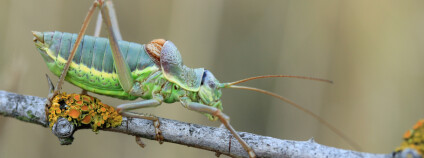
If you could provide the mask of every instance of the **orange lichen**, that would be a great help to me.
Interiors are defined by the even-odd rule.
[[[83,100],[83,101],[88,102],[92,99],[88,96],[84,95],[82,96]]]
[[[411,131],[409,130],[405,132],[403,136],[404,139],[408,139],[411,135]]]
[[[74,98],[77,102],[78,101],[80,100],[80,95],[76,94],[75,93]]]
[[[86,105],[85,105],[81,107],[81,110],[84,111],[88,111],[89,109],[90,108]]]
[[[396,148],[395,152],[399,152],[407,148],[412,148],[416,150],[422,155],[424,154],[424,118],[423,120],[419,120],[413,127],[413,129],[411,129],[405,132],[403,136],[404,141],[402,142],[400,147]]]
[[[90,115],[86,115],[81,122],[84,124],[89,124],[91,121],[91,116]]]
[[[82,105],[84,103],[82,102],[84,101],[80,100],[75,103],[78,105]]]
[[[88,95],[78,94],[69,94],[63,93],[54,97],[52,101],[52,105],[49,109],[49,116],[50,128],[57,121],[58,117],[66,118],[76,126],[90,125],[92,127],[93,131],[97,132],[99,128],[104,128],[115,127],[120,125],[122,121],[122,116],[118,114],[114,108],[103,103],[98,99],[94,97]]]
[[[80,111],[79,111],[75,109],[70,109],[68,115],[75,119],[77,119],[79,116],[80,115]]]
[[[422,126],[424,121],[424,120],[419,120],[413,127],[414,131],[415,130]]]

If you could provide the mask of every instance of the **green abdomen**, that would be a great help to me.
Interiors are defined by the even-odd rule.
[[[100,94],[107,95],[123,99],[135,99],[136,97],[124,92],[118,81],[118,76],[116,73],[108,38],[104,38],[88,36],[84,36],[74,57],[66,78],[66,80],[86,90]],[[55,31],[57,32],[44,32],[44,41],[47,45],[49,49],[48,54],[54,60],[54,64],[45,60],[49,68],[55,75],[59,76],[62,71],[66,61],[75,42],[77,37],[77,34],[64,33]],[[134,79],[140,76],[146,76],[150,71],[143,71],[143,69],[156,67],[154,63],[150,58],[149,55],[145,52],[144,45],[125,41],[119,41],[120,50],[129,66]]]

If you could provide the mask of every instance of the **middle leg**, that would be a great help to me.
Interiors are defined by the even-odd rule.
[[[112,1],[106,1],[105,3],[101,3],[102,0],[98,0],[100,4],[99,7],[103,21],[106,26],[107,31],[109,40],[110,48],[111,46],[113,60],[115,65],[115,69],[118,75],[119,82],[123,90],[129,93],[131,93],[133,87],[135,82],[131,75],[131,71],[122,54],[119,47],[118,40],[122,39],[118,26],[117,20]],[[159,120],[156,116],[151,116],[143,115],[127,112],[128,110],[141,108],[159,106],[162,102],[163,98],[159,97],[154,97],[153,99],[141,101],[142,102],[129,103],[120,105],[116,108],[122,115],[130,117],[135,117],[145,119],[152,120],[155,128],[156,138],[161,144],[163,140],[163,137],[159,128],[160,125]],[[139,141],[140,139],[136,137],[137,142],[140,146],[144,146]]]
[[[155,128],[155,137],[157,141],[161,144],[163,143],[163,137],[161,133],[161,130],[159,129],[160,125],[159,119],[155,116],[151,115],[140,114],[136,113],[128,112],[130,110],[142,108],[153,107],[159,106],[162,102],[162,98],[157,98],[159,99],[142,100],[144,101],[129,103],[122,104],[118,106],[117,105],[117,110],[121,115],[134,118],[138,118],[145,119],[153,121],[153,124]],[[140,138],[136,136],[136,142],[142,147],[144,147],[144,144],[142,143]]]

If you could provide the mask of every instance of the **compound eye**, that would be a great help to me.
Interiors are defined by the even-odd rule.
[[[216,80],[212,73],[207,70],[206,69],[203,75],[201,84],[203,85],[207,85],[208,87],[212,89],[216,89],[217,83],[216,85]]]
[[[208,86],[213,89],[215,89],[216,85],[213,81],[209,80],[208,82]]]

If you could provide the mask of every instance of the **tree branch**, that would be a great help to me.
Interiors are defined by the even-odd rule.
[[[165,142],[170,142],[185,145],[192,147],[208,150],[234,157],[247,157],[248,155],[238,142],[226,129],[211,127],[162,118],[160,118],[160,128]],[[358,152],[330,147],[318,144],[313,139],[306,141],[299,141],[283,140],[270,137],[257,135],[244,132],[239,132],[240,136],[253,148],[258,157],[383,157],[392,157],[392,154],[377,154]],[[6,116],[13,117],[23,121],[38,124],[44,127],[48,127],[48,123],[46,119],[45,110],[45,104],[46,98],[16,94],[4,91],[0,91],[0,114]],[[135,118],[128,118],[124,117],[122,125],[115,128],[105,129],[100,129],[103,130],[117,132],[141,137],[154,140],[155,134],[154,128],[152,121]],[[61,130],[75,130],[62,125],[55,126]]]

